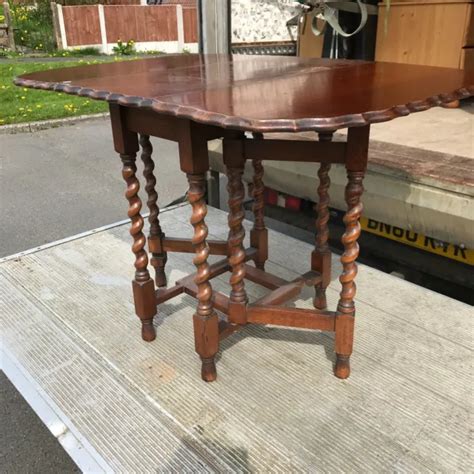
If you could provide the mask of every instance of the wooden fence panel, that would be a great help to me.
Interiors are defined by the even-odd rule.
[[[185,43],[193,43],[198,42],[198,36],[197,13],[197,8],[183,8],[183,17],[184,37]]]
[[[101,34],[100,29],[98,9],[97,5],[91,5],[89,6],[79,6],[63,7],[64,26],[65,26],[67,45],[70,46],[95,45],[101,43]]]
[[[104,6],[104,13],[106,26],[107,38],[107,43],[116,43],[119,39],[123,41],[127,41],[131,39],[136,42],[157,41],[177,41],[178,34],[177,29],[176,6]]]

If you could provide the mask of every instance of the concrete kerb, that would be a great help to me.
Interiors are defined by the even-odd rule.
[[[36,131],[49,129],[67,125],[73,125],[77,123],[93,119],[106,119],[109,117],[109,113],[98,113],[100,114],[83,115],[58,119],[54,119],[32,122],[26,123],[12,124],[0,126],[0,135],[5,134],[30,133]]]

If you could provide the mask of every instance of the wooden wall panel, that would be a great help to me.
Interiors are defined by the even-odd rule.
[[[198,42],[198,38],[197,9],[195,8],[183,8],[183,22],[185,43],[193,43]]]
[[[419,1],[417,2],[395,2],[391,5],[388,24],[388,32],[384,31],[386,8],[380,3],[377,35],[376,56],[376,61],[389,61],[402,63],[459,68],[460,64],[461,51],[466,39],[466,24],[471,12],[470,2],[462,1],[457,2],[453,1]]]
[[[68,47],[69,46],[96,45],[101,43],[101,39],[98,9],[97,5],[92,5],[88,6],[79,6],[63,7],[63,14],[66,33],[66,38]]]
[[[466,16],[465,33],[463,44],[464,47],[474,47],[474,9],[472,3],[468,5],[468,11]]]
[[[158,41],[177,41],[177,27],[176,6],[104,6],[104,13],[106,26],[107,38],[107,43],[116,43],[119,39],[123,41],[134,40],[135,42]]]

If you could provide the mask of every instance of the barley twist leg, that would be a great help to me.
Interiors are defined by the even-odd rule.
[[[132,284],[133,288],[135,307],[137,315],[141,320],[142,326],[142,338],[146,341],[151,341],[155,339],[155,330],[153,324],[153,319],[156,313],[156,303],[154,285],[153,281],[150,277],[147,267],[148,263],[148,257],[145,248],[146,238],[142,231],[144,222],[140,212],[142,205],[141,201],[138,195],[139,187],[139,182],[136,176],[136,154],[120,154],[123,165],[122,174],[127,186],[125,195],[129,203],[128,216],[131,220],[131,224],[130,233],[133,238],[132,252],[135,254],[135,277]]]
[[[322,274],[322,279],[320,283],[315,286],[315,297],[313,301],[315,308],[322,310],[327,309],[326,293],[326,289],[330,282],[331,266],[331,254],[328,243],[329,235],[329,228],[328,224],[330,215],[329,212],[329,194],[330,180],[329,173],[331,165],[327,163],[322,163],[318,171],[319,185],[317,190],[318,196],[318,202],[315,208],[317,213],[316,224],[316,235],[315,248],[312,255],[312,269],[318,271]]]
[[[268,232],[265,226],[264,219],[265,202],[264,199],[264,185],[263,180],[264,172],[264,168],[261,160],[252,160],[253,169],[254,171],[252,187],[253,206],[252,210],[254,215],[254,222],[253,227],[250,232],[250,240],[251,246],[258,249],[257,255],[254,260],[257,268],[264,270],[265,263],[268,258]],[[254,133],[254,139],[264,139],[262,134]]]
[[[313,304],[316,309],[324,310],[327,308],[326,293],[326,289],[330,282],[331,272],[331,254],[328,243],[329,235],[329,193],[330,181],[329,172],[331,167],[330,163],[321,163],[318,171],[319,185],[317,189],[318,199],[315,209],[317,216],[315,224],[316,232],[315,248],[312,254],[312,270],[320,272],[322,277],[321,282],[315,286],[315,297],[313,300]],[[332,141],[332,134],[319,134],[319,141]]]
[[[195,256],[193,262],[197,269],[195,280],[198,289],[197,294],[198,303],[196,312],[193,317],[196,351],[202,359],[202,379],[209,382],[216,380],[215,356],[218,350],[218,318],[213,308],[212,297],[212,289],[209,279],[209,265],[207,261],[209,253],[209,248],[206,241],[208,230],[205,221],[207,210],[205,199],[206,183],[204,174],[187,174],[189,185],[188,199],[192,207],[191,223],[194,229],[194,235],[192,240],[195,250]]]
[[[150,213],[148,218],[150,225],[149,240],[154,240],[161,248],[164,235],[159,222],[159,217],[158,194],[156,190],[156,179],[154,173],[154,162],[152,158],[153,149],[148,135],[140,135],[140,144],[142,148],[141,158],[144,164],[144,175],[146,182],[145,188],[148,198],[147,203]],[[157,287],[165,287],[166,283],[165,267],[167,260],[167,254],[163,250],[161,253],[153,252],[150,263],[155,268],[155,279]]]
[[[342,286],[340,297],[337,309],[338,313],[336,317],[336,358],[335,375],[340,378],[347,378],[350,373],[350,365],[349,361],[352,350],[355,310],[354,300],[356,291],[356,286],[354,280],[357,274],[357,266],[356,262],[359,252],[359,246],[357,241],[361,233],[359,219],[363,210],[363,206],[360,200],[363,192],[363,180],[365,172],[361,171],[348,171],[348,182],[345,192],[345,198],[348,208],[343,220],[345,225],[345,231],[342,237],[342,242],[344,246],[344,252],[341,258],[343,271],[339,279]]]
[[[245,252],[243,244],[245,233],[242,223],[245,216],[243,206],[244,194],[244,187],[242,181],[243,167],[233,167],[227,166],[229,202],[228,200],[229,210],[228,222],[229,226],[229,261],[232,269],[232,273],[230,279],[231,288],[229,308],[229,320],[235,323],[246,324],[246,310],[247,296],[244,283],[245,273]]]

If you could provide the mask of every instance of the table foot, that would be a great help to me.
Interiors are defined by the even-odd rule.
[[[167,286],[167,280],[165,272],[165,268],[167,257],[157,256],[153,254],[150,263],[154,267],[155,271],[155,280],[157,287],[162,288]]]
[[[326,310],[327,308],[326,289],[321,288],[319,284],[315,287],[315,296],[313,300],[313,304],[316,309],[321,310]]]
[[[150,320],[141,320],[142,327],[141,331],[142,339],[147,342],[150,342],[156,339],[156,332],[153,323],[153,319],[148,319]]]
[[[350,356],[343,355],[339,354],[336,354],[336,361],[334,371],[335,376],[341,379],[345,379],[349,377],[350,373]]]
[[[216,380],[217,378],[217,374],[215,362],[214,358],[206,359],[207,358],[202,358],[202,365],[201,374],[202,380],[206,381],[207,382],[212,382]]]

